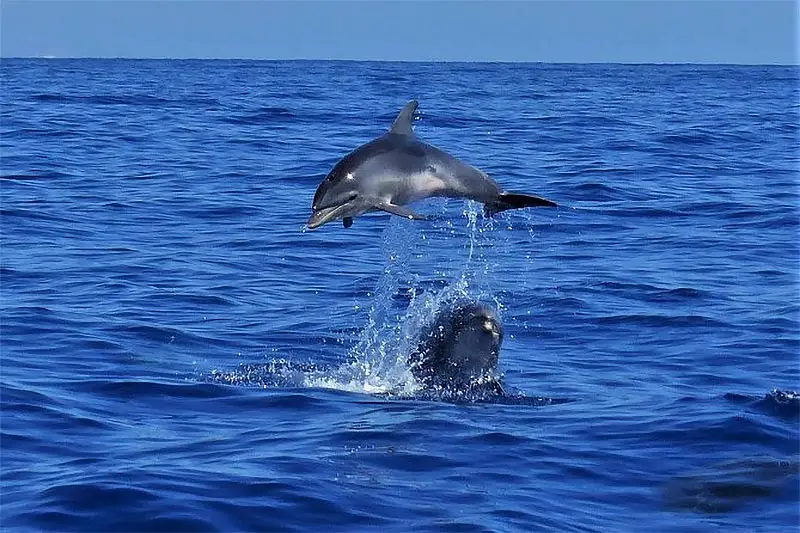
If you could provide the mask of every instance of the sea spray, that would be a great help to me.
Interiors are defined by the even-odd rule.
[[[420,390],[406,362],[416,346],[418,334],[444,309],[458,301],[468,299],[491,303],[499,312],[504,308],[491,289],[492,273],[496,265],[494,221],[480,216],[480,204],[471,201],[465,203],[460,217],[448,211],[446,202],[438,202],[441,216],[425,224],[391,216],[380,243],[384,266],[373,291],[368,294],[369,300],[367,318],[344,363],[334,367],[294,362],[282,359],[270,361],[266,364],[247,364],[234,371],[212,371],[210,378],[214,381],[240,385],[253,385],[267,387],[318,387],[357,392],[412,396]],[[437,252],[447,250],[447,256],[437,263],[441,266],[432,272],[420,268]],[[435,200],[429,203],[435,208]]]
[[[436,317],[443,308],[461,299],[480,299],[493,302],[498,309],[502,307],[497,299],[492,296],[489,281],[492,262],[488,260],[486,224],[492,221],[480,218],[476,202],[467,202],[461,216],[454,220],[447,218],[429,234],[422,224],[392,217],[382,239],[382,250],[386,265],[374,291],[367,322],[350,354],[350,360],[336,371],[339,386],[352,390],[360,387],[366,392],[412,393],[418,387],[408,368],[407,359],[414,348],[419,331]],[[425,256],[418,253],[420,248],[439,245],[459,250],[458,259],[461,263],[448,269],[452,274],[451,279],[444,279],[440,290],[421,290],[418,285],[425,276],[415,273],[414,260]],[[437,271],[440,276],[447,271]]]

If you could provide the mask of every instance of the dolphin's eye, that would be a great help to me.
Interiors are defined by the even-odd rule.
[[[357,192],[353,192],[349,194],[347,200],[348,202],[351,201],[355,200],[358,196],[358,194]]]

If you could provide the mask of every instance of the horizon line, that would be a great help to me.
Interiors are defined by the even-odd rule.
[[[800,66],[800,62],[788,63],[746,63],[702,61],[572,61],[520,60],[475,60],[435,59],[356,59],[334,58],[321,59],[317,58],[258,58],[236,57],[171,57],[167,56],[149,57],[107,56],[0,56],[0,61],[7,60],[104,60],[159,61],[251,61],[274,62],[329,62],[392,63],[447,63],[488,64],[538,64],[561,65],[673,65],[735,66],[769,66],[792,67]]]

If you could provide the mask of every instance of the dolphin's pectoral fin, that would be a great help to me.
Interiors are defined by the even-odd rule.
[[[352,226],[353,224],[353,217],[345,217],[342,219],[344,228],[348,228]]]
[[[403,135],[413,135],[412,125],[414,117],[414,113],[418,106],[418,100],[411,100],[403,107],[394,121],[389,131],[391,133]]]
[[[375,205],[375,209],[381,210],[401,217],[413,220],[426,220],[426,217],[417,214],[405,207],[387,202],[382,202]]]

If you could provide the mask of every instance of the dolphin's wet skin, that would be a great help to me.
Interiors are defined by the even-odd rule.
[[[409,358],[409,365],[416,379],[428,389],[451,391],[481,391],[499,394],[504,393],[497,371],[500,349],[503,338],[503,328],[495,312],[486,305],[476,302],[463,302],[444,309],[420,334],[417,347]]]
[[[342,220],[344,227],[351,227],[354,218],[366,212],[378,210],[410,219],[425,219],[404,205],[430,197],[446,197],[470,199],[484,204],[484,212],[488,216],[510,209],[541,206],[556,207],[555,202],[534,195],[507,192],[485,173],[441,150],[418,139],[412,129],[413,116],[419,102],[412,100],[403,107],[387,133],[357,148],[338,162],[317,189],[312,204],[312,214],[305,227],[312,230],[334,220]]]

